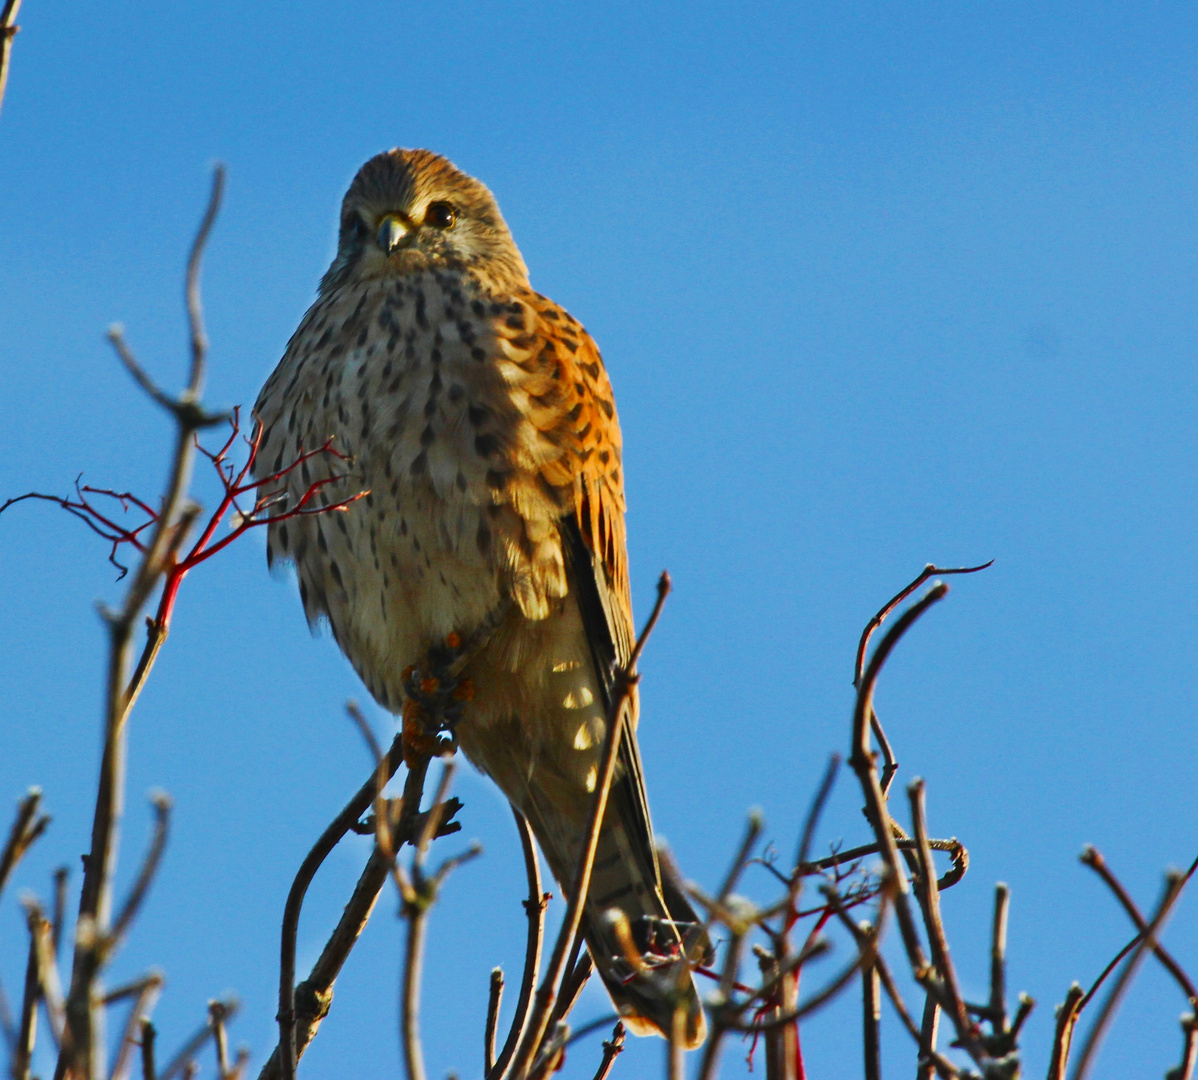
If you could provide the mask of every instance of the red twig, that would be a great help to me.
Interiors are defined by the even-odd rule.
[[[167,629],[182,581],[190,571],[240,538],[250,529],[282,522],[295,517],[342,511],[369,492],[362,491],[335,503],[310,504],[325,487],[345,479],[345,475],[332,475],[311,482],[293,506],[287,506],[288,490],[279,483],[311,459],[328,455],[344,463],[347,458],[332,447],[332,438],[314,450],[300,452],[287,466],[257,480],[250,478],[262,442],[262,426],[256,420],[250,437],[241,437],[249,450],[245,463],[238,469],[228,458],[241,432],[238,408],[230,419],[230,435],[217,451],[208,451],[196,441],[196,449],[210,460],[223,488],[220,501],[191,547],[182,555],[173,554],[178,547],[169,548],[162,591],[154,621],[160,629]],[[127,569],[116,557],[123,544],[144,555],[147,550],[140,534],[158,522],[159,512],[131,493],[79,484],[78,477],[75,484],[76,498],[31,492],[8,500],[0,507],[0,513],[15,503],[30,499],[52,501],[84,522],[91,530],[112,544],[109,560],[125,576]],[[124,524],[95,504],[90,496],[98,496],[118,502],[122,513],[128,513],[131,506],[144,513],[146,520],[135,526]],[[213,543],[213,537],[232,511],[231,528],[227,534]],[[250,495],[254,500],[252,508],[245,512],[237,501]]]

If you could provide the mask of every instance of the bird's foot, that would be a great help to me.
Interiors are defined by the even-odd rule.
[[[405,698],[402,711],[405,762],[409,764],[423,757],[455,752],[456,748],[455,728],[461,718],[464,707],[475,695],[471,680],[460,676],[461,661],[465,651],[461,637],[452,632],[441,645],[434,645],[427,652],[423,661],[405,670],[402,675]]]

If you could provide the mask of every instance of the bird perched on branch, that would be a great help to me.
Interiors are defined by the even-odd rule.
[[[568,888],[580,853],[597,775],[615,666],[628,663],[634,642],[625,535],[621,439],[611,386],[596,345],[573,316],[531,288],[525,264],[488,188],[431,151],[398,149],[379,154],[362,166],[343,200],[337,256],[254,409],[264,428],[256,469],[261,476],[328,440],[353,463],[345,480],[321,493],[329,504],[361,488],[370,493],[340,513],[293,518],[271,527],[267,556],[295,561],[306,616],[314,626],[322,617],[376,700],[405,717],[405,733],[416,750],[430,720],[449,725],[467,757],[494,780],[529,821],[558,881]],[[675,1005],[652,970],[668,969],[697,920],[687,899],[658,867],[637,744],[635,691],[598,847],[583,925],[590,954],[626,1024],[638,1033],[669,1032]],[[689,975],[680,990],[688,1045],[702,1041],[705,1020]],[[285,478],[294,502],[316,478],[306,465]],[[623,912],[640,957],[628,957],[611,910]]]

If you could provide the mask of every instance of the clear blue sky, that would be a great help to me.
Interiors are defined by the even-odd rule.
[[[1195,644],[1198,357],[1198,12],[1189,4],[570,4],[421,3],[91,4],[27,0],[0,126],[0,493],[67,489],[75,475],[152,495],[160,486],[169,427],[116,368],[101,335],[117,319],[153,373],[174,386],[183,375],[182,262],[217,159],[231,177],[203,279],[212,344],[209,401],[249,406],[311,298],[333,250],[339,198],[361,161],[390,145],[433,147],[493,187],[539,288],[580,317],[602,346],[616,388],[626,445],[634,597],[643,616],[662,566],[677,588],[646,658],[641,736],[655,821],[690,877],[715,882],[754,803],[786,851],[828,752],[847,748],[852,651],[865,618],[924,564],[997,560],[986,574],[961,580],[895,656],[878,699],[907,779],[927,777],[933,832],[960,836],[973,854],[969,875],[944,904],[966,990],[982,995],[992,882],[1012,884],[1010,985],[1039,999],[1024,1041],[1031,1075],[1043,1072],[1054,1006],[1075,978],[1087,985],[1130,931],[1112,900],[1075,859],[1084,841],[1098,845],[1144,905],[1156,898],[1164,866],[1189,863],[1198,848]],[[245,1008],[233,1031],[261,1059],[272,1048],[278,919],[290,877],[309,844],[369,769],[341,703],[364,694],[330,638],[309,638],[292,581],[268,576],[261,537],[241,543],[187,582],[171,639],[132,723],[125,875],[142,848],[151,786],[174,795],[177,824],[165,868],[113,980],[158,963],[169,981],[157,1015],[165,1048],[200,1020],[208,996],[235,989]],[[41,783],[56,821],[18,879],[45,895],[50,868],[84,850],[95,780],[104,637],[91,602],[120,595],[101,544],[58,510],[28,504],[0,518],[0,801]],[[507,812],[493,788],[465,770],[463,823],[487,854],[454,877],[431,923],[426,1042],[432,1075],[477,1072],[489,968],[520,962],[522,864]],[[394,1019],[400,932],[388,894],[339,985],[333,1011],[303,1067],[307,1075],[392,1076],[399,1065]],[[1180,994],[1151,966],[1131,994],[1096,1076],[1160,1075],[1179,1050]],[[339,850],[318,881],[301,934],[301,964],[314,956],[365,855],[362,841]],[[854,996],[804,1030],[813,1078],[857,1073]],[[23,931],[14,892],[0,908],[3,982],[11,996],[20,979]],[[820,840],[864,838],[858,795],[844,777]],[[1198,892],[1181,903],[1165,940],[1198,972]],[[616,1075],[652,1075],[661,1044],[638,1040]],[[905,1076],[913,1049],[888,1020],[886,1061]],[[590,1076],[599,1055],[594,1043],[572,1055],[566,1076]],[[730,1045],[724,1075],[742,1075],[741,1051]],[[607,1008],[592,990],[578,1019]]]

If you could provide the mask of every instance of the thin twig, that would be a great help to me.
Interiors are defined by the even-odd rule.
[[[871,637],[892,611],[924,583],[934,576],[943,575],[972,574],[990,567],[995,560],[991,560],[978,566],[959,568],[940,568],[931,563],[927,564],[921,573],[885,604],[868,622],[860,638],[855,660],[853,686],[859,688],[865,668],[865,657]]]
[[[408,928],[405,947],[400,1006],[401,1042],[406,1075],[409,1080],[426,1080],[419,1026],[420,988],[424,947],[427,924],[427,906],[419,903],[404,905]]]
[[[854,687],[860,689],[865,667],[865,659],[869,643],[873,635],[892,611],[925,582],[935,575],[970,574],[986,569],[994,563],[990,561],[982,565],[964,568],[939,568],[929,562],[921,573],[891,599],[873,616],[864,629],[860,638],[854,664]],[[888,796],[891,783],[898,769],[898,764],[895,754],[871,702],[868,712],[868,720],[883,756],[883,767],[880,780],[880,788],[884,799]]]
[[[776,1016],[763,1021],[746,1023],[736,1022],[728,1022],[728,1029],[746,1033],[765,1032],[792,1022],[817,1011],[836,997],[860,970],[861,958],[859,954],[831,982],[804,1002],[792,1009],[779,1012]]]
[[[213,1029],[213,1039],[217,1063],[218,1080],[227,1080],[230,1070],[228,1058],[228,1047],[227,1034],[225,1026],[226,1016],[226,1010],[224,1004],[219,1001],[210,1001],[209,1006],[209,1014]]]
[[[81,892],[71,984],[66,1006],[70,1037],[59,1056],[54,1080],[64,1080],[68,1070],[95,1078],[102,1070],[93,987],[106,958],[119,825],[123,807],[126,721],[169,630],[163,617],[151,622],[143,651],[132,676],[128,676],[134,626],[198,510],[188,506],[186,496],[194,456],[193,433],[212,419],[198,406],[198,393],[203,371],[203,352],[193,349],[188,386],[172,411],[177,423],[175,447],[159,515],[119,612],[105,614],[110,632],[103,751],[90,845]],[[189,317],[193,323],[198,303],[196,284],[202,250],[220,203],[224,169],[216,167],[209,202],[189,258],[188,281]]]
[[[195,1056],[215,1033],[215,1025],[211,1011],[208,1018],[193,1034],[162,1071],[156,1080],[172,1080],[176,1075],[183,1074],[194,1062]],[[227,999],[219,1004],[223,1006],[222,1021],[228,1023],[236,1014],[240,1005],[236,999]]]
[[[62,1048],[65,1038],[65,1013],[63,996],[53,950],[50,923],[38,901],[26,896],[22,901],[27,913],[27,923],[37,953],[39,993],[46,1009],[51,1037],[56,1047]]]
[[[294,992],[296,945],[300,915],[307,889],[323,861],[372,803],[380,786],[390,780],[402,762],[402,736],[397,736],[383,759],[384,765],[375,770],[355,795],[325,830],[304,859],[294,879],[285,904],[282,923],[281,940],[278,1020],[281,1076],[286,1080],[294,1078],[297,1058]]]
[[[124,1080],[131,1075],[134,1049],[138,1044],[138,1035],[144,1036],[144,1030],[163,985],[161,974],[153,973],[127,988],[136,998],[129,1012],[115,1062],[110,1074],[110,1080]],[[107,998],[112,999],[116,994],[108,994]]]
[[[607,1080],[617,1058],[624,1048],[625,1036],[625,1031],[623,1023],[617,1020],[610,1040],[605,1040],[603,1044],[603,1058],[593,1080]]]
[[[3,99],[9,73],[12,40],[20,28],[15,23],[22,0],[6,0],[3,10],[0,14],[0,106],[2,106]]]
[[[481,853],[481,847],[475,843],[466,853],[445,860],[432,876],[425,876],[422,866],[427,845],[444,811],[448,784],[453,772],[453,762],[445,758],[442,776],[433,804],[427,813],[424,825],[417,833],[416,852],[412,860],[407,892],[395,858],[392,864],[403,899],[401,914],[408,922],[400,1000],[400,1025],[401,1047],[408,1080],[426,1080],[419,1024],[422,970],[429,911],[436,899],[439,888],[452,869]],[[420,792],[409,795],[405,789],[404,816],[409,821],[415,821],[409,814],[419,805]],[[421,774],[427,768],[428,757],[423,756]]]
[[[50,822],[50,818],[45,815],[38,816],[42,795],[41,790],[35,787],[30,789],[26,796],[18,803],[16,815],[0,857],[0,892],[4,888],[12,872],[33,843],[38,839]]]
[[[918,973],[926,969],[927,963],[909,905],[909,888],[905,870],[899,859],[896,841],[890,826],[890,818],[869,744],[869,720],[876,681],[887,658],[904,634],[925,611],[948,593],[948,587],[940,582],[901,615],[876,648],[859,682],[854,713],[852,751],[849,762],[857,774],[865,796],[867,817],[874,830],[883,859],[896,887],[895,904],[897,921],[912,970]]]
[[[1047,1075],[1047,1080],[1064,1080],[1074,1031],[1084,1000],[1084,993],[1080,985],[1074,982],[1069,989],[1064,1002],[1057,1007],[1053,1043]]]
[[[155,1057],[155,1051],[156,1029],[149,1019],[143,1019],[141,1023],[141,1050],[142,1080],[156,1080]]]
[[[867,966],[863,965],[861,969],[862,995],[863,1045],[864,1080],[881,1080],[880,1039],[881,1006],[880,995],[880,980],[876,966],[871,963]]]
[[[1086,845],[1080,858],[1081,862],[1095,871],[1112,891],[1138,930],[1143,934],[1147,923],[1134,901],[1106,863],[1100,852],[1091,845]],[[1182,989],[1191,1007],[1198,1010],[1198,990],[1181,966],[1161,944],[1153,942],[1153,953]],[[1182,877],[1182,888],[1198,867],[1197,859]]]
[[[151,799],[155,814],[154,833],[140,872],[130,893],[114,924],[110,937],[109,950],[117,948],[138,913],[157,871],[168,839],[171,804],[169,797],[164,793],[158,792]]]
[[[554,1011],[553,1023],[564,1021],[569,1017],[593,971],[593,960],[588,952],[583,952],[575,965],[563,979],[558,1001]]]
[[[31,910],[28,916],[30,938],[18,1037],[12,1056],[12,1080],[29,1080],[32,1058],[36,1043],[37,1011],[40,998],[40,982],[36,932],[33,923],[35,915]]]
[[[710,1005],[711,1031],[703,1049],[697,1080],[711,1080],[716,1076],[721,1045],[727,1031],[725,1020],[730,1015],[737,974],[746,934],[738,932],[739,928],[730,928],[730,938],[724,945],[725,956],[717,993]]]
[[[923,913],[923,918],[933,962],[945,995],[948,1015],[957,1031],[958,1040],[980,1066],[987,1055],[978,1038],[976,1026],[970,1018],[955,973],[939,908],[939,898],[931,852],[927,839],[925,796],[925,783],[917,778],[908,788],[909,797],[920,868],[920,875],[916,890]]]
[[[994,914],[992,923],[990,996],[989,1001],[989,1019],[996,1034],[1006,1031],[1007,1025],[1006,1002],[1006,944],[1010,893],[1007,884],[999,882],[995,888]]]
[[[484,1038],[484,1076],[490,1073],[495,1063],[497,1027],[504,986],[504,976],[501,968],[496,967],[491,971],[488,1001],[488,1006]]]
[[[808,856],[818,824],[831,793],[841,761],[840,754],[833,753],[830,757],[816,794],[806,816],[797,853],[795,864],[797,868],[805,867],[808,863]]]
[[[539,972],[544,934],[544,920],[549,894],[543,894],[538,858],[532,832],[526,818],[512,805],[512,810],[521,842],[526,871],[529,896],[524,905],[527,917],[526,950],[519,997],[505,1044],[494,1066],[486,1075],[486,1080],[499,1080],[505,1073],[525,1029]]]
[[[296,1058],[301,1057],[329,1010],[333,995],[333,987],[341,969],[365,927],[390,872],[388,859],[376,848],[372,853],[337,924],[326,943],[308,978],[296,986],[294,995],[296,1019],[295,1026]],[[277,1045],[259,1074],[259,1080],[278,1080],[281,1076],[281,1047]]]
[[[579,859],[569,892],[567,910],[543,981],[537,993],[530,1022],[513,1060],[511,1073],[520,1080],[524,1080],[537,1054],[551,1015],[566,959],[577,935],[589,889],[592,867],[619,751],[627,708],[638,679],[635,668],[642,651],[659,618],[670,587],[669,575],[663,571],[658,583],[657,601],[625,667],[617,670],[607,718],[605,739],[598,776]]]
[[[1183,1037],[1183,1047],[1181,1060],[1177,1066],[1166,1074],[1165,1080],[1192,1080],[1198,1060],[1198,1017],[1194,1014],[1182,1015],[1181,1022]]]
[[[883,845],[876,842],[841,851],[822,859],[803,863],[797,867],[795,872],[807,877],[828,870],[835,870],[864,856],[881,853]],[[938,881],[938,888],[943,891],[957,883],[968,869],[968,852],[956,838],[942,839],[932,838],[928,840],[931,850],[950,853],[953,865]],[[913,838],[894,838],[895,848],[901,852],[915,852],[918,845]],[[785,883],[789,880],[767,863],[762,863]]]
[[[1072,1080],[1083,1080],[1096,1055],[1106,1029],[1111,1021],[1124,993],[1146,953],[1153,946],[1157,933],[1162,928],[1187,878],[1178,872],[1171,872],[1166,875],[1165,887],[1159,904],[1141,934],[1140,940],[1108,994],[1083,1046],[1082,1052],[1072,1076]]]
[[[54,898],[52,912],[52,941],[56,959],[60,949],[63,928],[65,923],[66,907],[68,895],[69,870],[65,865],[56,869],[53,876],[54,888]]]

